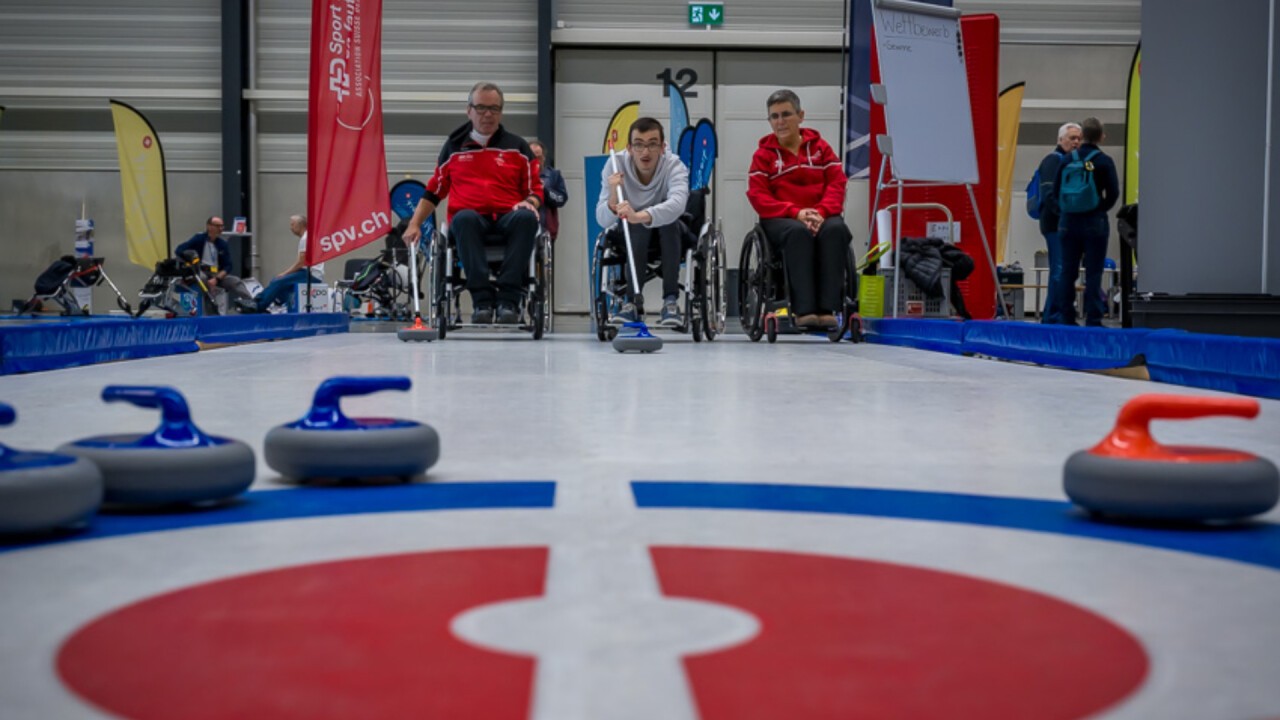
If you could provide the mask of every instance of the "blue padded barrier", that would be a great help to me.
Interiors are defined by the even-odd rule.
[[[1153,331],[1144,339],[1143,349],[1151,379],[1163,382],[1270,398],[1280,400],[1280,339],[1243,337],[1190,333],[1174,330]]]
[[[964,329],[967,323],[945,320],[909,319],[899,318],[863,319],[866,340],[871,343],[908,347],[961,355]]]
[[[1142,329],[1120,329],[1047,325],[1001,321],[966,322],[963,349],[964,354],[978,354],[998,358],[1077,370],[1093,370],[1129,367],[1141,353],[1141,341],[1153,331]]]
[[[347,332],[349,328],[349,317],[342,313],[315,313],[307,314],[284,313],[280,314],[257,314],[201,317],[197,319],[197,340],[203,343],[241,343],[261,340],[286,339],[342,332]]]
[[[133,359],[197,351],[195,321],[190,319],[163,320],[97,317],[87,319],[9,323],[0,323],[0,374],[50,370],[127,359]]]

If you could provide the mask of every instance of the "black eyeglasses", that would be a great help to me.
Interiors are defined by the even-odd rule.
[[[468,106],[480,114],[484,114],[493,115],[502,113],[504,107],[500,105],[489,105],[471,104]]]

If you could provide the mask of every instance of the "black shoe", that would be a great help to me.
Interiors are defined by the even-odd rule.
[[[236,307],[241,313],[250,314],[263,312],[255,301],[243,298],[235,298],[234,303]]]
[[[475,309],[471,317],[472,324],[492,324],[494,319],[494,312],[492,307],[481,307]]]
[[[519,320],[519,314],[517,310],[514,306],[507,304],[502,304],[498,307],[496,323],[501,324],[507,325],[518,324]]]

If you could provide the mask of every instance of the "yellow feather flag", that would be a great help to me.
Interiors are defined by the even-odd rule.
[[[1126,124],[1125,169],[1123,204],[1131,204],[1139,201],[1139,171],[1140,149],[1139,142],[1140,112],[1141,50],[1139,43],[1131,65],[1127,99]]]
[[[110,100],[115,130],[120,168],[125,225],[126,242],[130,261],[149,269],[170,254],[165,164],[162,148],[157,134],[149,122],[139,111],[122,102]]]
[[[997,224],[995,261],[1003,264],[1008,237],[1010,212],[1012,201],[1012,187],[1020,121],[1020,113],[1026,84],[1020,82],[1009,87],[1000,93],[998,101],[998,147]]]
[[[621,105],[614,113],[604,137],[604,141],[602,145],[602,153],[609,153],[611,144],[615,151],[620,150],[626,146],[629,140],[628,134],[630,127],[639,117],[640,101],[633,101]]]

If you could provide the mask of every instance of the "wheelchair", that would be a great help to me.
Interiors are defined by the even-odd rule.
[[[202,264],[193,251],[188,251],[184,258],[166,258],[155,263],[154,272],[139,292],[139,307],[134,317],[139,317],[153,305],[165,311],[166,317],[191,316],[202,314],[215,306],[207,281],[210,275],[208,266]],[[183,302],[183,295],[192,298],[195,302]]]
[[[342,309],[349,312],[365,305],[371,309],[364,314],[368,317],[396,321],[412,320],[410,281],[408,271],[407,249],[403,245],[399,248],[385,248],[376,259],[359,261],[350,279],[339,281],[336,286],[343,296]]]
[[[74,293],[74,288],[92,288],[107,283],[115,294],[118,307],[128,315],[133,315],[133,309],[113,281],[108,277],[103,267],[105,260],[100,257],[76,257],[68,255],[58,259],[38,277],[34,285],[35,292],[18,311],[18,315],[38,312],[45,302],[55,302],[62,308],[61,316],[78,314],[89,315],[89,307],[81,307]]]
[[[705,205],[708,188],[691,191],[685,212],[680,219],[682,259],[678,301],[683,317],[682,324],[675,327],[654,327],[692,334],[693,341],[712,340],[724,333],[727,310],[725,299],[726,245],[719,227],[706,218]],[[619,328],[609,324],[609,319],[620,310],[632,288],[627,273],[628,258],[624,234],[616,224],[597,238],[591,264],[591,305],[598,341],[607,342],[616,337]],[[645,282],[660,276],[660,247],[656,239],[650,245],[648,258],[637,258],[637,272]]]
[[[517,306],[520,322],[516,325],[496,324],[477,324],[463,321],[461,302],[466,286],[461,260],[451,234],[443,231],[433,233],[429,247],[419,258],[425,268],[419,276],[420,291],[426,300],[422,313],[424,320],[439,331],[439,339],[444,339],[447,333],[465,328],[487,328],[530,332],[534,340],[540,339],[552,328],[551,305],[553,278],[553,248],[550,234],[540,228],[536,237],[525,278],[525,284]],[[491,233],[482,238],[491,277],[499,271],[504,258],[506,237],[499,233]]]
[[[752,342],[757,342],[765,336],[769,343],[775,343],[779,334],[797,334],[824,333],[832,343],[839,343],[847,332],[854,343],[862,341],[861,323],[858,314],[858,280],[857,265],[852,247],[846,248],[844,281],[842,289],[842,307],[834,310],[839,325],[830,331],[812,330],[796,325],[794,315],[790,310],[790,292],[783,252],[768,240],[761,226],[757,223],[744,239],[739,262],[738,305],[742,328]]]

